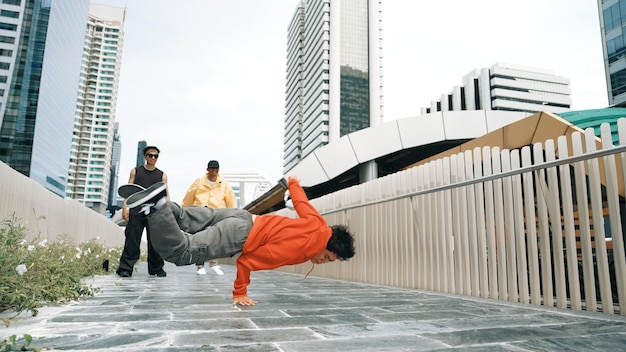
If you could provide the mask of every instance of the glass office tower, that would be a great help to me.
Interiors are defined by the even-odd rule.
[[[605,71],[609,104],[611,106],[618,106],[622,107],[626,106],[626,48],[624,34],[626,19],[626,0],[598,0]]]
[[[114,211],[120,208],[123,200],[119,198],[117,191],[119,184],[119,174],[121,159],[121,154],[122,146],[121,137],[119,131],[119,124],[117,121],[114,125],[114,133],[113,137],[111,161],[110,172],[110,178],[109,193],[107,209],[110,213],[114,213]]]
[[[78,89],[82,49],[90,0],[3,0],[0,6],[0,160],[25,175],[33,179],[61,197],[65,197],[76,98]]]
[[[381,65],[382,45],[380,0],[305,0],[300,2],[288,27],[286,106],[283,167],[285,174],[315,150],[355,131],[382,123],[382,72]]]
[[[144,140],[140,140],[137,145],[136,162],[136,167],[144,166],[145,162],[145,161],[143,153],[144,148],[148,147],[147,146],[147,142]],[[127,171],[130,172],[130,170]]]

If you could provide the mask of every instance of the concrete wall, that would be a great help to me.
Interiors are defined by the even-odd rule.
[[[63,199],[46,189],[38,183],[14,170],[4,163],[0,162],[0,221],[4,221],[15,216],[19,223],[27,226],[27,238],[39,238],[51,240],[55,240],[61,236],[66,235],[73,239],[77,243],[82,243],[94,239],[109,247],[123,246],[124,242],[123,228],[118,226],[104,216],[86,207],[82,204],[72,199]]]

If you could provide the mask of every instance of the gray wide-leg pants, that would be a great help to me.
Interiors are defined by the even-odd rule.
[[[174,202],[168,202],[147,217],[151,235],[152,245],[162,258],[179,266],[200,264],[212,259],[231,257],[241,251],[252,226],[252,215],[244,210],[228,208],[216,209],[195,206],[182,208]]]

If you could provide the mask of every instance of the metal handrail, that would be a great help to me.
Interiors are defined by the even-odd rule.
[[[573,163],[620,153],[626,152],[626,144],[613,147],[564,158],[540,163],[496,174],[450,184],[404,194],[343,207],[331,210],[320,212],[321,215],[327,215],[339,212],[362,207],[379,204],[401,199],[443,191],[459,187],[462,187],[516,175],[571,163]]]

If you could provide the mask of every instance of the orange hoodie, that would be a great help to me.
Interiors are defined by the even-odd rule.
[[[327,224],[325,220],[309,202],[304,191],[295,178],[289,178],[288,187],[294,207],[299,217],[295,218],[273,215],[258,216],[255,220],[239,257],[236,262],[237,268],[237,276],[234,283],[233,298],[247,296],[247,287],[250,282],[250,271],[268,270],[287,265],[294,265],[308,261],[315,255],[325,250],[332,233],[331,229]]]

